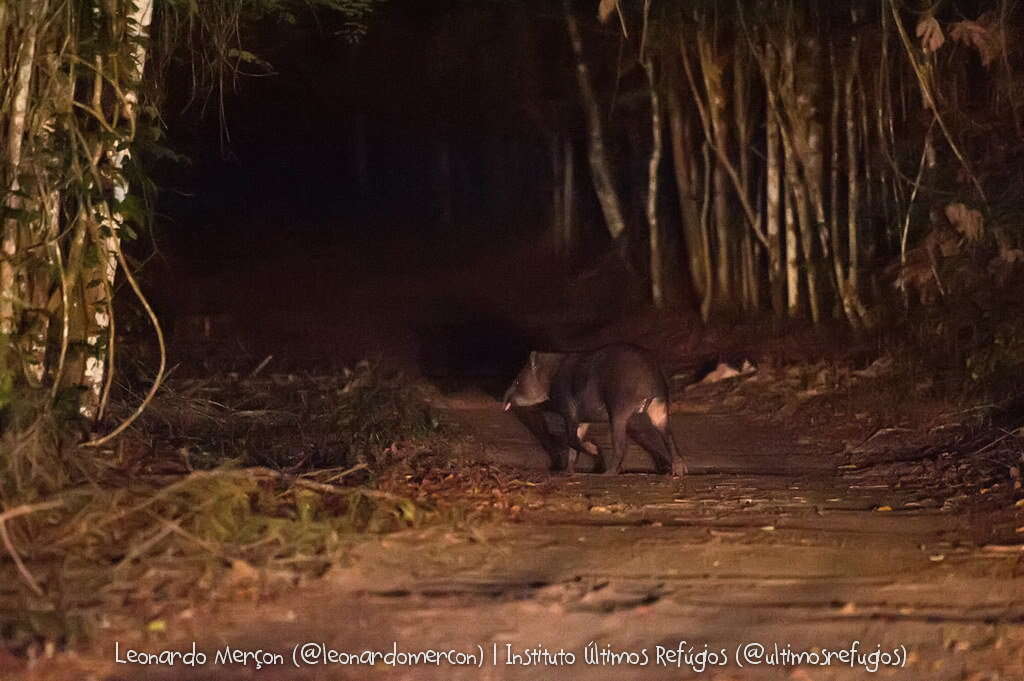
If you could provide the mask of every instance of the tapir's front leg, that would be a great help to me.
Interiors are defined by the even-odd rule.
[[[570,475],[575,473],[575,467],[580,451],[595,454],[598,450],[595,444],[584,440],[589,424],[580,423],[576,404],[570,400],[558,405],[565,418],[565,434],[570,447],[567,471]]]
[[[590,423],[582,423],[577,426],[576,431],[576,442],[578,446],[577,453],[577,461],[579,452],[585,452],[592,456],[595,460],[594,473],[602,473],[604,470],[604,462],[600,448],[593,442],[586,438]]]
[[[560,471],[565,469],[567,460],[571,460],[571,451],[567,442],[552,436],[548,428],[545,413],[542,409],[533,407],[514,408],[513,410],[517,418],[531,433],[537,440],[549,457],[550,461],[549,470],[554,471]]]
[[[577,423],[574,419],[566,418],[565,429],[566,437],[569,443],[567,473],[571,475],[575,474],[575,468],[580,452],[586,450],[586,447],[580,436],[586,432],[586,425]]]

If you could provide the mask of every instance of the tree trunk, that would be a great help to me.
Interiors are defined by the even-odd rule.
[[[691,283],[698,300],[703,300],[706,294],[705,280],[706,276],[704,269],[706,265],[707,255],[703,249],[703,238],[700,220],[700,211],[697,189],[692,170],[691,156],[694,152],[687,122],[683,116],[678,94],[671,86],[668,90],[668,102],[669,124],[674,173],[680,205],[680,212],[682,220],[682,233],[687,253],[687,259]]]
[[[737,151],[739,159],[739,185],[736,189],[741,196],[741,201],[749,204],[751,192],[750,168],[751,124],[749,116],[749,94],[747,84],[746,55],[742,50],[743,41],[736,41],[733,68],[734,113],[737,141]],[[758,290],[759,274],[751,230],[744,228],[740,245],[742,264],[742,285],[743,307],[748,310],[756,310],[759,306],[759,295]]]
[[[650,98],[651,114],[652,144],[648,170],[648,186],[646,206],[646,214],[649,230],[649,248],[652,304],[658,309],[664,306],[663,257],[659,223],[657,215],[658,174],[662,153],[662,139],[660,109],[660,102],[655,82],[653,61],[648,57],[642,64],[647,77]]]
[[[766,95],[765,109],[766,145],[766,230],[769,267],[769,281],[772,309],[776,318],[783,318],[788,312],[791,316],[799,308],[797,280],[794,279],[796,262],[789,262],[789,277],[783,273],[783,234],[779,227],[784,205],[789,205],[788,192],[784,194],[782,176],[783,171],[780,150],[780,115],[776,98],[778,58],[773,46],[766,45],[762,62],[762,80]],[[789,233],[791,211],[787,210],[786,231],[787,238]],[[793,250],[787,247],[785,250],[790,257],[794,256]]]
[[[727,305],[734,305],[736,301],[734,296],[732,282],[733,260],[733,245],[730,238],[731,214],[728,198],[728,190],[729,186],[724,168],[720,163],[716,163],[713,170],[714,198],[714,219],[716,239],[716,284],[720,300]],[[719,138],[716,143],[723,141]]]
[[[572,12],[570,0],[564,0],[563,5],[566,24],[576,64],[577,79],[588,130],[588,155],[594,187],[605,221],[609,233],[613,240],[617,239],[625,232],[625,223],[622,212],[621,204],[607,157],[604,144],[604,136],[599,105],[591,81],[583,50],[582,40],[577,21]]]
[[[829,121],[829,137],[831,141],[829,171],[829,229],[834,247],[833,256],[839,262],[841,267],[842,257],[839,234],[839,182],[841,138],[839,132],[840,104],[840,95],[841,91],[838,65],[836,61],[835,46],[830,51],[830,65],[832,93]],[[849,107],[846,112],[849,116]]]
[[[847,214],[848,248],[849,254],[848,274],[843,291],[844,299],[844,308],[848,310],[847,314],[856,320],[859,326],[870,329],[874,324],[873,317],[863,304],[860,294],[860,255],[861,247],[859,235],[861,227],[859,223],[860,179],[858,165],[857,115],[855,110],[854,81],[858,72],[859,54],[859,47],[855,37],[845,85],[848,189],[847,194],[848,207]],[[863,116],[863,100],[861,100]],[[866,162],[865,167],[871,166]]]
[[[706,140],[702,146],[702,154],[704,170],[703,186],[704,190],[701,214],[701,232],[703,252],[706,256],[705,267],[705,295],[701,304],[701,315],[705,324],[709,319],[711,310],[714,304],[713,268],[711,260],[710,231],[709,218],[711,206],[711,172],[710,145]]]
[[[728,161],[729,137],[725,116],[726,96],[721,79],[722,68],[720,55],[715,54],[708,38],[701,32],[698,36],[698,50],[707,98],[707,121],[712,145],[716,152],[717,163],[714,168],[714,216],[716,240],[716,288],[720,302],[730,305],[735,303],[733,288],[733,271],[735,250],[731,238],[732,217],[729,204],[729,185],[726,168]]]
[[[788,317],[793,318],[801,316],[799,254],[799,249],[797,232],[796,215],[793,193],[787,185],[784,195],[785,203],[786,268],[787,272],[786,283]]]
[[[845,317],[852,326],[857,327],[857,316],[848,305],[848,300],[845,294],[845,275],[838,251],[836,240],[830,235],[824,198],[823,126],[815,120],[810,122],[807,128],[808,135],[805,150],[805,174],[811,178],[806,181],[809,194],[809,200],[814,211],[815,231],[817,232],[823,263],[832,265],[832,280]]]
[[[120,251],[120,230],[124,219],[115,209],[127,196],[128,184],[121,171],[130,153],[126,143],[123,148],[109,150],[110,165],[116,174],[113,191],[115,206],[101,210],[101,224],[91,224],[93,241],[100,244],[101,263],[89,270],[80,283],[85,286],[86,343],[90,350],[86,360],[82,384],[85,389],[80,409],[83,416],[90,419],[101,418],[103,398],[109,387],[110,372],[113,361],[113,345],[109,343],[104,347],[101,341],[112,336],[113,320],[111,302]],[[132,10],[126,18],[125,33],[134,43],[131,83],[141,81],[147,56],[148,32],[152,17],[153,0],[136,0]],[[131,119],[135,118],[138,95],[134,89],[124,92],[124,114]],[[157,383],[163,378],[158,374]]]
[[[30,260],[26,274],[28,309],[25,316],[24,333],[25,350],[23,360],[30,385],[37,389],[44,385],[47,373],[47,352],[51,320],[50,297],[57,271],[62,272],[58,240],[60,212],[59,194],[56,190],[45,193],[39,212],[38,226],[31,230],[30,242],[41,245]]]
[[[782,67],[786,74],[781,98],[790,127],[783,132],[787,156],[787,167],[793,165],[792,177],[800,225],[802,247],[807,266],[808,292],[812,318],[816,324],[820,321],[820,290],[818,286],[816,260],[813,254],[813,240],[816,236],[819,243],[823,262],[834,264],[825,211],[823,188],[824,155],[823,148],[823,127],[818,119],[820,43],[814,37],[800,42],[805,51],[800,52],[795,37],[787,33],[783,51],[784,59]],[[835,288],[841,293],[841,273],[833,269]]]
[[[34,1],[25,5],[25,14],[17,19],[26,23],[20,28],[24,38],[18,51],[17,71],[14,76],[10,98],[10,115],[6,139],[7,143],[6,160],[10,175],[4,178],[8,192],[6,209],[17,210],[22,209],[22,202],[18,195],[22,145],[26,130],[28,107],[40,17],[45,13],[45,6],[39,6]],[[0,332],[8,341],[12,340],[18,326],[15,301],[21,299],[15,267],[15,262],[19,255],[19,234],[22,227],[17,219],[9,218],[4,221],[0,248],[3,256],[0,262]],[[3,366],[2,371],[14,371],[13,367]],[[8,343],[4,343],[3,353],[7,353]]]
[[[794,152],[787,135],[783,134],[783,139],[786,162],[786,172],[787,184],[792,195],[792,207],[796,214],[787,216],[787,231],[793,229],[793,241],[796,242],[796,232],[798,228],[800,245],[805,266],[805,276],[808,300],[812,321],[816,324],[820,322],[820,302],[813,249],[814,237],[814,226],[812,222],[812,213],[807,188],[799,174]],[[796,226],[791,225],[789,220],[795,217]],[[795,260],[790,260],[794,264],[790,272],[795,270]]]
[[[782,267],[782,235],[780,231],[782,188],[780,161],[780,145],[778,124],[770,113],[766,117],[766,181],[767,187],[766,210],[766,228],[768,240],[769,282],[771,293],[771,303],[773,312],[776,318],[782,318],[786,313],[786,301],[785,278]]]
[[[729,211],[726,177],[730,182],[746,219],[747,225],[754,233],[762,244],[767,245],[767,239],[761,228],[761,222],[744,189],[742,181],[729,157],[729,141],[724,112],[726,98],[721,77],[721,59],[703,32],[697,34],[697,47],[707,100],[706,106],[696,83],[685,45],[681,49],[682,61],[701,121],[706,141],[716,154],[715,179],[716,231],[719,243],[716,251],[719,286],[727,289],[717,291],[716,295],[723,297],[727,304],[735,302],[732,293],[733,262],[740,249],[732,240],[729,226],[733,224]]]
[[[748,231],[743,231],[740,244],[741,266],[741,285],[743,308],[747,311],[754,311],[758,308],[757,295],[757,277],[753,244]]]
[[[858,46],[854,37],[849,67],[847,71],[844,86],[844,96],[846,112],[845,126],[847,151],[846,166],[848,181],[847,204],[847,218],[849,270],[847,295],[857,298],[859,287],[860,249],[858,241],[859,192],[857,146],[857,117],[855,113],[854,84],[858,61]]]

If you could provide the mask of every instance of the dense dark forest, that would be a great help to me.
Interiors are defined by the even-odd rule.
[[[349,558],[355,539],[442,526],[471,537],[481,521],[580,527],[605,516],[656,531],[709,524],[703,512],[680,519],[664,509],[705,490],[724,518],[775,494],[777,478],[816,482],[742,527],[761,532],[813,496],[817,508],[871,511],[850,524],[899,546],[894,528],[876,529],[873,513],[932,508],[952,524],[964,507],[993,514],[966,529],[912,517],[904,530],[938,564],[948,551],[933,538],[1020,557],[1020,391],[1024,381],[1024,48],[1024,10],[1012,0],[864,1],[706,0],[0,0],[0,575],[0,638],[18,663],[95,639],[109,611],[156,628],[218,590],[319,579]],[[617,455],[626,435],[616,411],[646,415],[671,458],[670,482],[579,483],[526,470],[547,466],[600,471],[608,426]],[[616,407],[625,377],[649,388],[638,407]],[[517,414],[527,431],[500,417],[501,405],[548,408]],[[599,444],[586,439],[588,401],[597,403]],[[736,499],[721,491],[735,473],[753,476]],[[958,612],[988,603],[979,585]],[[344,596],[408,591],[378,584]],[[859,497],[912,487],[913,498]],[[526,399],[525,382],[545,383],[542,398]],[[812,517],[805,528],[815,547],[824,531]],[[908,566],[908,584],[934,584]],[[558,403],[560,385],[580,391]],[[726,411],[737,425],[714,425]]]
[[[108,393],[109,295],[130,272],[118,264],[121,241],[148,230],[153,207],[175,217],[168,240],[191,261],[214,264],[239,244],[259,249],[286,233],[312,254],[355,231],[370,240],[425,229],[422,247],[443,255],[485,240],[528,243],[577,265],[612,252],[641,285],[651,306],[695,308],[703,318],[803,318],[867,331],[913,318],[925,344],[958,345],[956,361],[1014,363],[1013,352],[981,360],[970,354],[1014,332],[999,307],[1010,305],[1021,238],[1016,225],[1021,131],[1014,7],[1003,3],[946,3],[922,8],[891,3],[601,3],[597,8],[547,3],[448,3],[427,7],[334,2],[306,11],[272,3],[229,3],[204,11],[170,2],[138,18],[126,8],[88,9],[17,3],[5,9],[6,247],[7,399],[42,388],[75,401],[94,419]],[[272,224],[278,217],[309,225],[325,215],[347,224],[342,236]]]

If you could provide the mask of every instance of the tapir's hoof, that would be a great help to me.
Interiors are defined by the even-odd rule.
[[[686,464],[682,461],[673,462],[672,469],[672,475],[675,477],[682,477],[688,475],[688,468]]]

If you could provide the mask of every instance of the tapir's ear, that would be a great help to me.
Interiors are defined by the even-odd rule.
[[[529,365],[532,370],[536,370],[538,362],[538,353],[535,351],[531,351],[529,358]]]

